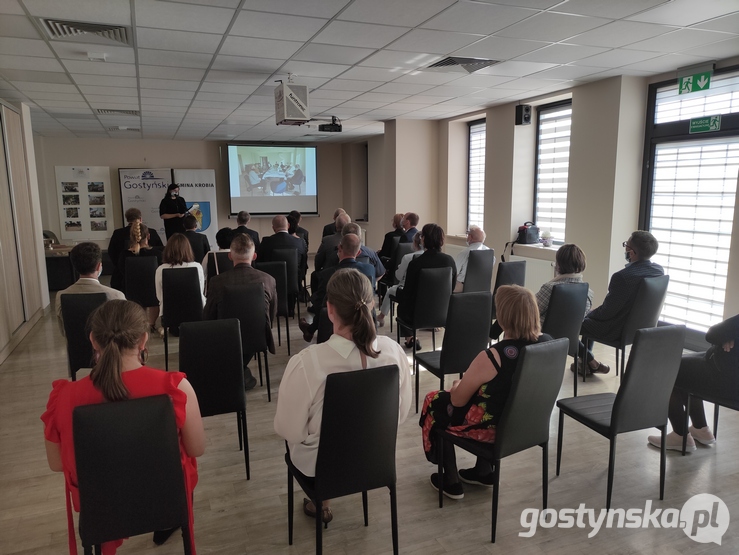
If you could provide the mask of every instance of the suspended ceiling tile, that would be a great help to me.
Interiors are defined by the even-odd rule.
[[[136,30],[137,44],[138,48],[150,49],[171,50],[181,52],[190,52],[212,54],[216,51],[222,39],[222,35],[218,34],[199,33],[188,31],[178,31],[162,29],[155,29],[139,26],[138,25]]]
[[[129,77],[110,76],[106,76],[72,73],[72,79],[79,85],[115,87],[136,87],[136,82]]]
[[[10,55],[0,55],[0,71],[6,70],[27,70],[45,72],[63,72],[64,68],[56,59],[51,58],[24,56]]]
[[[391,82],[393,83],[388,83],[374,89],[372,92],[402,95],[411,95],[420,93],[433,87],[433,85],[426,84]]]
[[[268,13],[243,10],[238,16],[230,32],[231,35],[273,39],[277,37],[282,37],[297,41],[307,41],[314,35],[327,23],[327,19]]]
[[[490,36],[470,46],[460,49],[453,54],[456,56],[462,56],[484,58],[503,61],[511,59],[544,47],[551,43],[531,40],[521,40],[513,38],[494,36]]]
[[[219,53],[227,55],[244,56],[263,58],[274,58],[287,59],[293,55],[297,50],[303,46],[304,42],[285,40],[279,40],[234,36],[228,36],[225,41]]]
[[[325,64],[312,62],[288,61],[282,69],[283,72],[288,72],[293,73],[298,76],[313,77],[321,77],[330,78],[335,77],[351,67],[347,65],[329,64]]]
[[[631,49],[664,53],[680,52],[700,46],[720,41],[728,38],[725,33],[694,29],[682,29],[639,42],[633,43],[627,47]]]
[[[442,58],[436,54],[381,50],[361,62],[360,66],[376,67],[381,68],[401,68],[409,70],[427,66]]]
[[[704,46],[691,49],[689,53],[698,56],[702,56],[717,59],[726,58],[736,56],[739,52],[739,37],[728,40],[719,42]]]
[[[139,67],[139,75],[142,86],[146,86],[146,79],[150,78],[161,79],[187,80],[192,81],[201,81],[205,75],[205,71],[201,69],[189,68],[181,68],[160,66],[148,65],[143,65]]]
[[[558,64],[520,61],[507,61],[484,69],[476,72],[485,75],[496,75],[516,77],[521,77],[532,74],[551,68]]]
[[[473,33],[488,35],[501,30],[538,13],[536,10],[522,8],[481,3],[465,2],[459,2],[452,7],[423,24],[424,28],[434,29],[442,31],[453,31],[465,33]]]
[[[535,74],[539,77],[546,79],[575,79],[589,75],[596,74],[607,70],[607,68],[601,67],[563,65]]]
[[[252,93],[257,89],[257,85],[244,85],[220,83],[215,83],[206,81],[201,84],[200,91],[203,92],[210,92],[224,94],[237,94],[242,95],[245,97]]]
[[[318,62],[351,65],[359,62],[374,53],[375,49],[319,44],[309,43],[302,50],[293,57],[293,60]]]
[[[436,14],[454,4],[456,0],[408,0],[401,2],[394,0],[355,0],[350,6],[339,15],[339,19],[343,20],[413,27],[419,25]]]
[[[52,48],[61,59],[77,60],[88,61],[88,54],[106,54],[106,62],[94,62],[97,63],[119,63],[132,64],[135,62],[134,51],[132,47],[120,47],[109,45],[104,45],[62,41],[51,41]]]
[[[659,56],[657,52],[650,52],[633,50],[619,49],[615,49],[610,51],[590,57],[574,62],[575,65],[599,66],[604,67],[613,68],[635,63],[641,62],[645,60]]]
[[[136,18],[137,24],[151,28],[156,28],[197,32],[223,34],[234,16],[235,10],[208,6],[188,5],[178,3],[162,2],[154,0],[135,0]]]
[[[362,93],[355,91],[345,91],[335,90],[320,89],[310,93],[310,104],[313,104],[317,99],[338,100],[342,101],[354,98]]]
[[[662,35],[676,28],[659,25],[630,21],[616,21],[603,26],[568,39],[568,43],[583,45],[609,47],[615,48],[620,47],[647,39]]]
[[[94,61],[70,60],[63,60],[63,63],[69,73],[77,73],[93,75],[106,75],[126,77],[136,77],[136,67],[134,64],[116,63],[110,63]]]
[[[0,19],[0,36],[7,37],[13,37],[35,39],[41,39],[41,36],[32,22],[24,15],[3,15]]]
[[[588,46],[580,46],[564,44],[555,44],[526,54],[517,58],[517,60],[521,61],[544,62],[549,63],[564,64],[607,51],[607,48]]]
[[[32,15],[60,19],[110,24],[131,25],[130,6],[129,2],[122,2],[118,0],[75,0],[75,2],[54,0],[23,0],[23,3]]]
[[[376,25],[367,23],[340,21],[332,21],[311,41],[316,43],[369,48],[382,48],[401,36],[411,29],[404,27]]]
[[[554,11],[572,14],[590,16],[595,16],[616,19],[621,19],[666,3],[670,0],[568,0],[567,2],[556,7]]]
[[[161,98],[184,99],[188,100],[194,98],[194,92],[192,91],[171,90],[153,89],[141,88],[141,96],[142,100],[145,98]]]
[[[392,84],[399,83],[419,85],[441,85],[457,79],[462,75],[461,73],[451,72],[447,73],[430,71],[413,71],[397,77]]]
[[[0,75],[10,81],[17,81],[64,84],[71,83],[68,77],[65,73],[57,72],[49,72],[25,70],[0,69]]]
[[[718,31],[722,31],[735,34],[739,34],[739,12],[729,15],[728,15],[700,23],[694,26],[698,28]]]
[[[384,83],[380,81],[368,81],[344,79],[333,79],[321,87],[322,90],[354,91],[361,92],[365,92],[374,89]]]
[[[674,0],[630,17],[627,19],[638,21],[668,25],[687,26],[706,21],[739,10],[736,0],[713,0],[709,2],[697,2],[693,0]]]
[[[70,84],[48,83],[21,81],[14,81],[13,85],[24,92],[39,91],[45,92],[74,93],[78,92],[76,87]]]
[[[237,71],[242,71],[252,73],[272,73],[282,66],[286,61],[282,59],[258,58],[235,56],[218,55],[213,63],[212,70]]]
[[[220,83],[254,85],[261,85],[266,79],[270,77],[270,74],[215,70],[211,69],[207,75],[207,81]]]
[[[425,52],[433,54],[446,54],[464,47],[485,37],[485,35],[449,32],[445,32],[428,29],[414,29],[391,44],[387,48],[391,50],[396,50],[412,52]]]
[[[0,55],[16,55],[25,56],[48,57],[54,57],[53,53],[43,40],[12,37],[6,37],[0,36]]]
[[[547,12],[543,12],[537,15],[500,31],[495,35],[505,37],[556,42],[610,23],[609,19],[579,16]]]

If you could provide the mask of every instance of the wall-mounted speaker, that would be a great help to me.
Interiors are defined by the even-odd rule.
[[[527,125],[531,124],[531,119],[532,109],[531,105],[517,105],[515,111],[515,125]]]

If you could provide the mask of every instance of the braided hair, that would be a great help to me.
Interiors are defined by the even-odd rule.
[[[351,327],[353,341],[359,350],[367,356],[376,359],[380,352],[372,348],[376,337],[376,330],[372,315],[372,311],[374,304],[372,287],[368,278],[357,270],[348,268],[336,271],[330,279],[327,286],[327,300],[333,306],[336,313],[343,324]]]
[[[135,255],[139,255],[141,244],[142,243],[147,241],[149,237],[149,232],[147,226],[143,224],[140,220],[138,220],[132,223],[130,233],[130,242],[131,246],[130,249]]]

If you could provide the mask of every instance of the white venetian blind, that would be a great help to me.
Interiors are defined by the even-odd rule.
[[[476,225],[482,228],[484,217],[484,195],[485,161],[486,123],[484,121],[473,123],[469,125],[469,157],[468,180],[468,203],[467,226]]]
[[[572,105],[568,104],[547,109],[543,108],[538,111],[538,145],[536,169],[536,190],[535,221],[541,231],[549,230],[555,242],[564,242],[568,177]]]
[[[664,123],[711,115],[734,113],[739,112],[739,74],[729,74],[722,76],[714,76],[711,81],[709,90],[699,91],[679,95],[678,85],[673,85],[659,89],[656,94],[655,123]]]
[[[727,271],[739,167],[739,138],[660,144],[656,146],[650,225],[650,230],[660,242],[659,251],[651,260],[663,266],[670,279],[666,301],[660,319],[669,323],[682,324],[698,331],[705,331],[712,325],[722,321],[727,278]]]

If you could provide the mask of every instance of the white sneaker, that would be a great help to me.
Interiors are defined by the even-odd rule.
[[[668,450],[682,451],[683,436],[678,435],[674,432],[671,432],[666,435],[666,441],[665,448]],[[686,451],[695,451],[696,447],[695,442],[692,436],[688,433],[686,445]],[[661,446],[661,435],[648,437],[648,442],[659,449]]]
[[[716,440],[709,427],[705,427],[698,429],[690,425],[689,430],[692,437],[698,442],[706,446],[710,445],[715,444]]]

